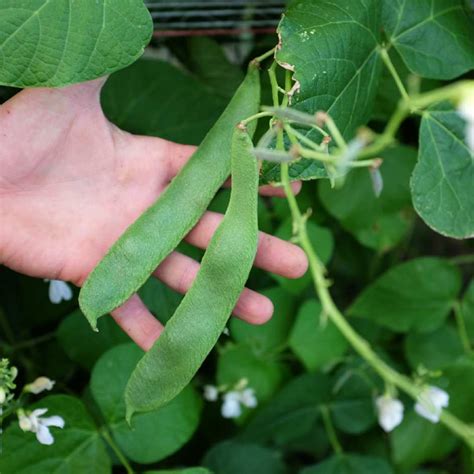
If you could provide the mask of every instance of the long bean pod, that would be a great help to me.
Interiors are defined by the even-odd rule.
[[[127,418],[130,422],[133,413],[154,410],[165,404],[175,397],[190,381],[219,338],[246,282],[257,250],[258,234],[257,209],[258,197],[258,165],[252,151],[253,147],[250,138],[244,127],[240,126],[235,129],[232,141],[232,189],[230,201],[224,219],[215,233],[203,258],[200,270],[193,285],[166,326],[162,334],[148,353],[144,355],[132,374],[126,389]]]
[[[145,283],[147,279],[156,268],[172,251],[197,222],[204,212],[217,191],[229,175],[231,163],[230,153],[233,130],[236,124],[257,112],[260,102],[260,85],[257,65],[251,63],[246,77],[226,109],[191,158],[157,201],[140,216],[125,232],[112,247],[91,273],[84,284],[79,297],[80,307],[94,329],[96,329],[97,319],[122,304]]]

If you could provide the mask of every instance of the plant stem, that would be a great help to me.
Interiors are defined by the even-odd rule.
[[[264,53],[260,56],[256,57],[253,61],[257,63],[261,63],[262,62],[266,59],[275,54],[276,48],[277,47],[275,47],[270,50]]]
[[[386,48],[380,48],[379,52],[382,59],[392,76],[397,86],[404,101],[408,103],[410,102],[410,97],[396,69],[391,60]]]
[[[334,426],[332,422],[331,415],[329,409],[326,405],[320,407],[321,413],[326,432],[331,445],[335,453],[339,455],[343,453],[342,447],[338,439]]]
[[[271,117],[273,115],[269,112],[262,111],[247,118],[241,122],[242,124],[246,125],[252,121],[257,120],[261,118],[267,117]]]
[[[115,442],[106,427],[102,427],[100,431],[102,436],[116,455],[119,460],[126,470],[128,474],[135,474],[129,462]]]
[[[325,270],[309,239],[306,228],[306,217],[302,215],[290,185],[288,170],[288,164],[284,163],[281,166],[281,179],[291,211],[296,239],[301,245],[308,257],[310,270],[312,275],[315,289],[325,313],[349,342],[354,349],[380,376],[384,381],[392,384],[409,395],[416,401],[422,389],[418,386],[408,377],[395,371],[378,356],[366,340],[361,337],[350,325],[339,310],[333,300],[328,289],[329,283],[325,276]],[[441,422],[453,432],[463,439],[470,448],[474,450],[474,429],[469,426],[445,410],[442,411]]]
[[[460,303],[456,301],[453,308],[454,313],[459,336],[465,351],[468,354],[472,354],[473,350],[471,346],[464,319],[462,309]]]

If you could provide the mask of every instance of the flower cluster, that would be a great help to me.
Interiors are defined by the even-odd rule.
[[[12,392],[16,386],[14,381],[17,376],[18,372],[16,367],[10,367],[8,359],[0,359],[0,407],[8,403],[14,396]]]
[[[217,387],[213,385],[208,385],[204,386],[203,397],[208,401],[214,402],[218,400],[221,393],[222,393],[222,398],[221,415],[225,418],[238,418],[242,413],[242,407],[251,408],[255,408],[258,404],[254,389],[248,387],[248,383],[247,379],[241,379],[236,385],[229,390],[227,386],[221,387]]]
[[[434,386],[425,386],[418,395],[414,409],[417,414],[433,423],[438,423],[441,417],[442,409],[447,407],[449,403],[449,395],[443,390]],[[404,407],[401,401],[387,394],[378,397],[375,401],[379,424],[385,432],[390,432],[403,421]]]

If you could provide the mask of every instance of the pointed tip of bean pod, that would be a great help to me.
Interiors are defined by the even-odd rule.
[[[79,305],[80,309],[86,318],[94,332],[99,332],[97,325],[97,316],[90,311],[87,306],[80,294],[79,297]]]
[[[135,410],[129,406],[127,406],[126,410],[126,414],[125,418],[128,425],[131,430],[132,428],[132,419],[135,413]]]

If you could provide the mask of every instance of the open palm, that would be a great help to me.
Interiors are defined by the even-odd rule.
[[[112,125],[103,115],[99,98],[103,80],[96,81],[61,89],[36,89],[22,91],[0,108],[0,263],[22,273],[37,277],[65,280],[80,286],[94,267],[110,247],[131,223],[156,200],[194,151],[194,147],[182,145],[157,138],[131,135]],[[300,248],[262,233],[255,265],[290,278],[301,276],[306,270],[306,259]],[[129,301],[111,313],[114,319],[142,348],[149,349],[162,330],[162,326],[135,294]],[[172,288],[183,293],[190,287],[199,267],[197,262],[175,251],[155,270],[155,276]],[[272,315],[272,304],[267,298],[250,290],[245,289],[233,313],[249,322],[262,323]],[[199,248],[205,248],[222,218],[219,214],[207,212],[185,240]],[[282,194],[278,189],[266,187],[261,192],[270,195]]]

